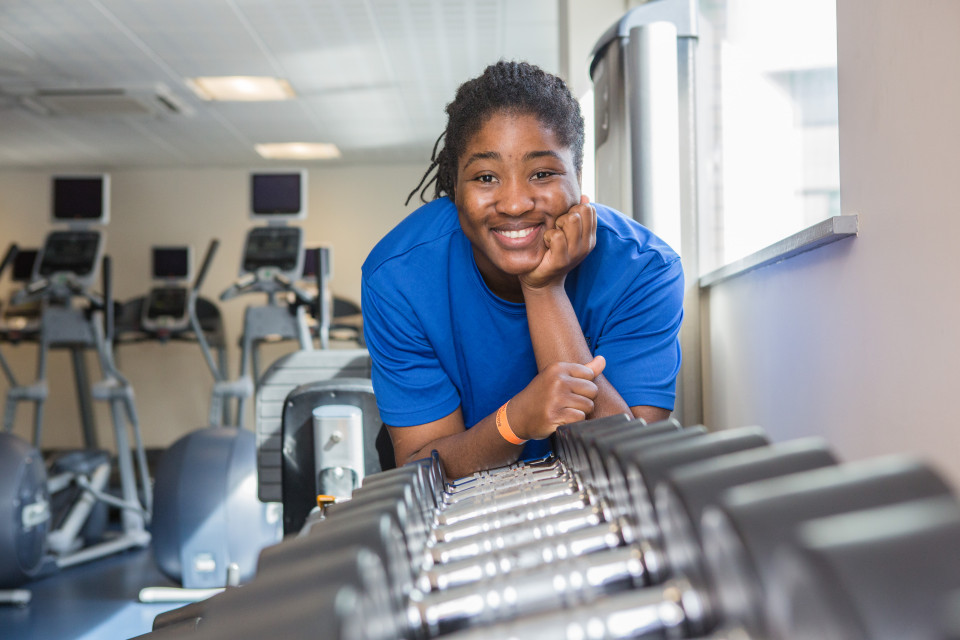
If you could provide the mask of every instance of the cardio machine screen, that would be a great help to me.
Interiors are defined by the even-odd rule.
[[[154,247],[152,253],[152,274],[154,279],[187,279],[189,275],[189,247]]]
[[[93,176],[91,177],[53,177],[53,219],[58,220],[105,221],[106,217],[105,176]]]
[[[256,215],[268,216],[277,215],[299,215],[303,213],[302,190],[303,175],[299,172],[290,173],[255,173],[251,175],[252,212]]]
[[[82,276],[88,275],[95,269],[100,236],[97,231],[56,231],[48,235],[44,248],[39,269],[39,274],[42,278],[60,272],[67,272]]]
[[[185,316],[187,312],[187,290],[181,287],[160,287],[152,290],[150,294],[147,315],[148,319],[155,320],[162,317],[170,317],[177,318]]]
[[[248,233],[246,246],[244,251],[243,266],[244,271],[252,273],[263,267],[273,267],[286,272],[295,270],[298,264],[301,247],[301,229],[297,227],[262,227],[253,229]]]
[[[29,250],[19,250],[14,259],[12,277],[13,281],[18,282],[28,282],[31,280],[35,263],[39,252],[35,249]]]

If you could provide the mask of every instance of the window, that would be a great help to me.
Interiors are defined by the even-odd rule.
[[[698,97],[700,248],[701,275],[735,261],[840,212],[836,34],[836,0],[699,0]]]

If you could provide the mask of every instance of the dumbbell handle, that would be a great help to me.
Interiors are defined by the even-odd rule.
[[[482,556],[436,566],[422,571],[418,579],[418,588],[424,592],[447,589],[525,570],[568,559],[620,547],[633,542],[632,530],[628,525],[615,523],[602,523],[595,526],[580,529],[558,536],[540,539],[528,544],[498,549]]]
[[[594,601],[601,595],[646,584],[647,577],[643,550],[637,546],[628,546],[570,559],[564,562],[485,580],[482,585],[470,584],[448,590],[412,596],[408,618],[417,628],[425,630],[431,636],[447,633],[466,626],[487,625],[533,613],[576,606]],[[486,637],[499,637],[495,634]]]
[[[522,507],[559,496],[564,496],[576,493],[582,488],[577,478],[558,478],[556,479],[547,479],[531,484],[525,484],[504,489],[503,491],[497,491],[480,494],[452,505],[437,514],[437,524],[442,525],[449,525],[494,513]]]
[[[483,535],[473,535],[434,544],[428,551],[428,557],[425,563],[427,567],[466,559],[500,550],[508,549],[562,535],[577,530],[596,526],[607,520],[607,507],[603,503],[591,505],[585,508],[569,510],[550,516],[492,530]]]
[[[478,471],[471,475],[448,481],[448,487],[452,488],[459,487],[485,478],[498,477],[496,476],[504,477],[518,472],[524,470],[532,470],[536,468],[551,468],[562,463],[551,454],[540,459],[531,461],[522,461],[508,465],[487,470]]]
[[[518,469],[518,473],[499,476],[481,478],[471,483],[466,483],[445,491],[443,495],[445,504],[454,504],[467,498],[490,492],[502,491],[510,488],[537,483],[541,481],[553,478],[571,477],[571,473],[562,463],[549,467],[539,467],[531,468],[525,471]]]
[[[700,604],[694,600],[698,596],[684,579],[676,579],[658,587],[620,592],[582,606],[545,612],[489,626],[458,632],[445,636],[444,640],[483,640],[491,638],[502,640],[538,640],[572,638],[602,638],[609,640],[644,638],[671,639],[689,637],[688,617]]]
[[[585,490],[576,493],[556,496],[516,508],[492,512],[448,525],[437,525],[430,533],[432,542],[438,543],[451,541],[490,532],[501,528],[519,525],[525,523],[529,524],[538,519],[560,513],[579,510],[597,501],[591,491]]]

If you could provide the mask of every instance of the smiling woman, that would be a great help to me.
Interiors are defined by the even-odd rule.
[[[625,412],[650,420],[666,418],[673,407],[680,352],[677,338],[682,317],[683,275],[677,254],[650,231],[608,207],[590,202],[580,187],[584,135],[579,107],[562,80],[526,63],[500,62],[461,86],[447,111],[449,117],[443,143],[417,190],[436,181],[434,199],[406,218],[375,247],[364,264],[362,289],[365,337],[373,362],[373,381],[381,416],[388,425],[399,465],[438,450],[451,477],[548,452],[548,438],[559,425]],[[435,167],[436,176],[422,186]]]

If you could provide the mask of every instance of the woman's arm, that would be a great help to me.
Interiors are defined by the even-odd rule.
[[[522,444],[511,444],[501,434],[496,423],[496,412],[487,416],[469,429],[465,428],[460,407],[452,413],[439,420],[412,427],[388,427],[398,465],[428,456],[434,448],[439,452],[446,474],[452,478],[464,477],[476,471],[509,464],[516,461],[522,449]],[[555,363],[544,373],[538,374],[530,384],[506,404],[504,417],[514,435],[523,440],[546,438],[552,434],[558,424],[576,422],[593,411],[593,402],[597,389],[593,382],[605,364],[601,356],[586,365],[571,363]],[[540,400],[540,404],[531,407],[526,402]]]
[[[555,228],[546,232],[544,238],[548,249],[538,268],[520,277],[532,343],[540,375],[549,374],[549,367],[557,363],[587,363],[594,359],[585,339],[575,312],[564,287],[566,275],[584,259],[596,244],[597,214],[586,196],[581,196],[580,203],[572,207],[568,213],[557,219]],[[632,411],[614,387],[599,372],[593,381],[597,389],[593,402],[593,408],[577,419],[600,417]],[[547,399],[525,391],[517,396],[516,409],[521,421],[537,420],[537,407],[546,403]],[[636,407],[645,415],[650,415],[646,407]]]

